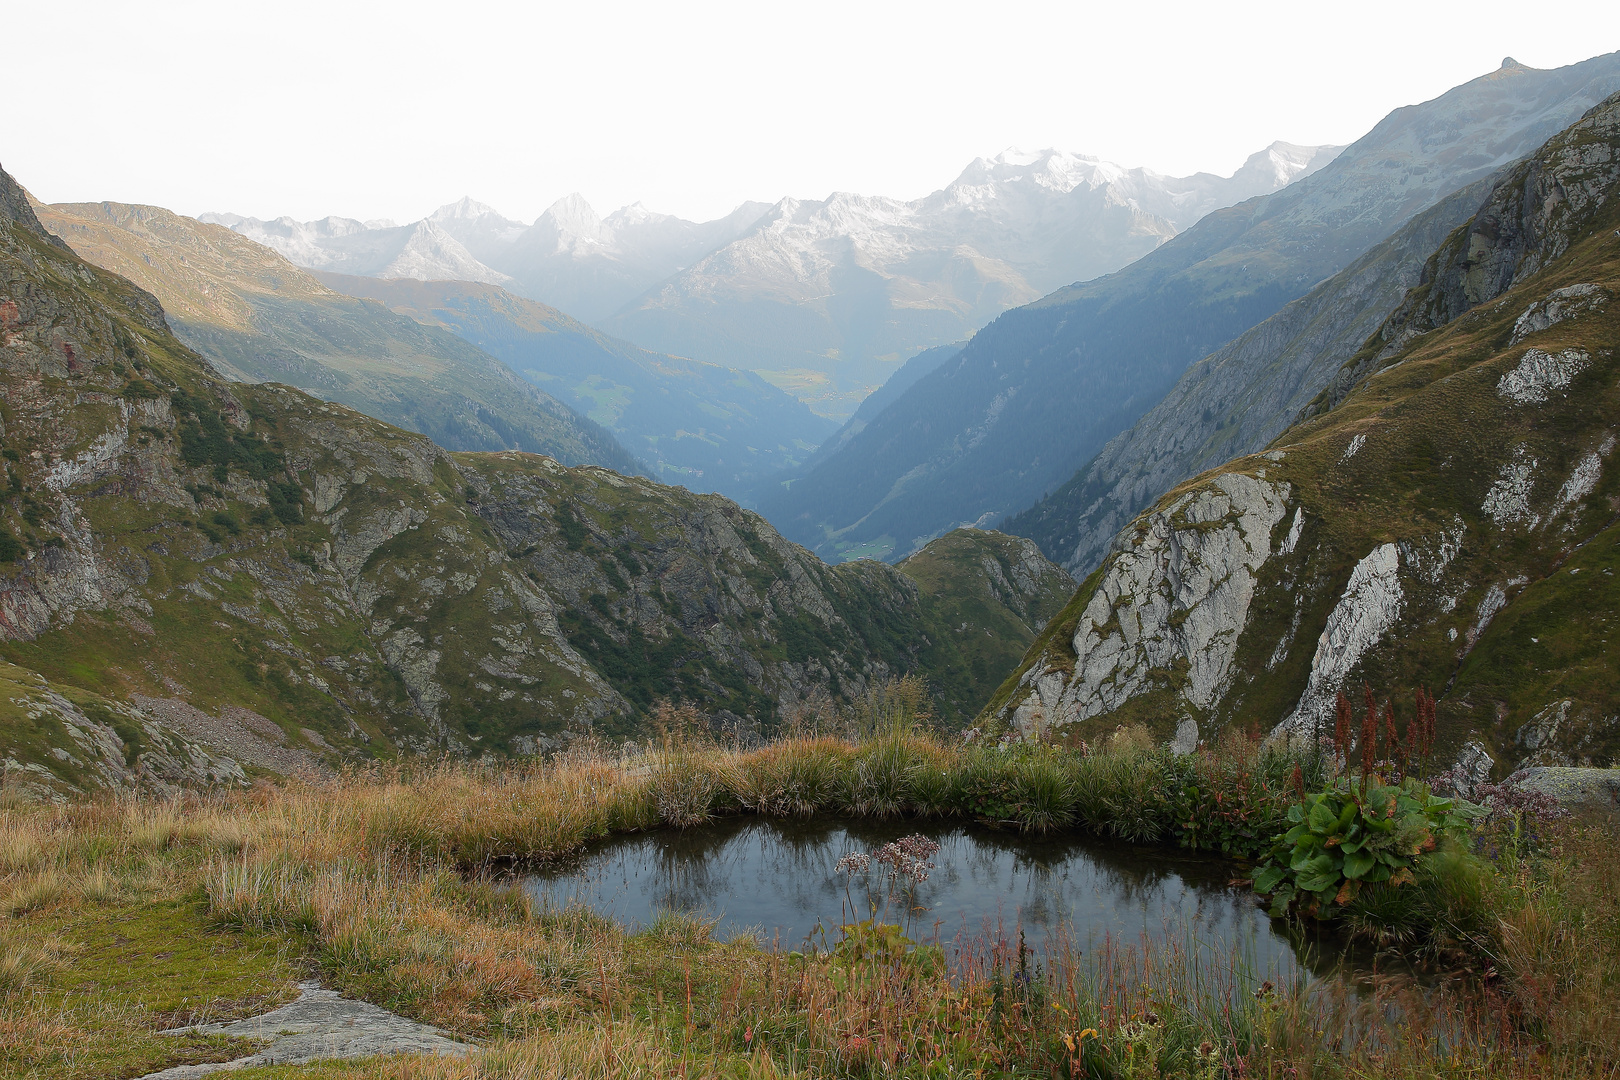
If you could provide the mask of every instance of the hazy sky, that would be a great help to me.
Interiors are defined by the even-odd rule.
[[[185,213],[416,218],[467,193],[525,221],[576,189],[603,213],[630,201],[691,218],[717,217],[744,199],[821,198],[835,189],[913,198],[945,185],[973,158],[1006,148],[1054,146],[1175,174],[1233,171],[1249,153],[1278,138],[1303,143],[1350,142],[1394,107],[1423,100],[1497,67],[1506,54],[1534,67],[1556,67],[1620,47],[1620,2],[1570,0],[1545,20],[1521,2],[1274,3],[842,3],[508,3],[324,2],[94,3],[55,0],[7,4],[0,90],[8,104],[0,133],[0,163],[45,201],[110,200],[157,203]]]

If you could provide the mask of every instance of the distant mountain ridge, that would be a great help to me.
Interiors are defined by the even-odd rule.
[[[827,416],[842,420],[905,359],[929,347],[961,340],[1003,311],[1063,285],[1115,270],[1162,243],[1213,209],[1276,189],[1322,167],[1340,149],[1277,143],[1253,155],[1231,178],[1202,173],[1176,178],[1051,149],[975,160],[947,187],[914,201],[836,193],[827,199],[745,203],[724,218],[698,224],[631,205],[602,218],[577,194],[558,200],[530,226],[508,218],[467,197],[409,225],[331,217],[312,222],[205,213],[201,220],[223,224],[311,269],[366,277],[470,281],[502,285],[656,352],[694,357],[760,373]]]
[[[310,222],[299,222],[284,216],[268,221],[231,214],[207,213],[197,219],[205,223],[222,225],[278,252],[303,268],[390,278],[448,279],[500,284],[511,278],[484,265],[455,238],[430,219],[402,226],[384,220],[365,222],[333,216]]]
[[[920,380],[835,453],[784,489],[762,495],[759,506],[784,533],[830,557],[853,551],[900,557],[959,524],[987,525],[1032,505],[1057,487],[1165,396],[1192,363],[1216,351],[1350,263],[1436,202],[1527,154],[1620,86],[1620,54],[1611,54],[1545,72],[1513,63],[1424,103],[1396,110],[1321,170],[1274,193],[1214,212],[1122,271],[1066,288],[1001,316],[974,336],[959,354]]]
[[[769,203],[744,203],[724,218],[700,224],[650,211],[635,203],[602,219],[578,193],[558,200],[530,225],[510,219],[467,196],[410,225],[332,217],[304,223],[285,216],[268,221],[226,213],[205,213],[198,220],[221,224],[276,250],[306,269],[358,276],[501,284],[588,322],[602,319],[684,266],[736,237],[769,208]]]
[[[602,324],[648,347],[788,373],[801,396],[829,416],[844,417],[907,356],[966,337],[1004,311],[1064,285],[1112,272],[1152,250],[1214,209],[1277,189],[1324,166],[1341,149],[1274,143],[1227,179],[1204,173],[1178,178],[1050,149],[1032,153],[1013,151],[971,163],[950,185],[923,198],[907,201],[839,192],[822,201],[783,199],[742,236],[693,264]]]

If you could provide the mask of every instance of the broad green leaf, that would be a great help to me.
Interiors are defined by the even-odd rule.
[[[1256,892],[1262,894],[1269,894],[1274,890],[1287,874],[1287,869],[1281,866],[1271,865],[1256,870],[1254,877],[1254,887]]]
[[[1363,851],[1347,852],[1344,859],[1343,872],[1345,877],[1352,880],[1362,879],[1377,863],[1377,859],[1371,854]]]
[[[1341,876],[1335,860],[1325,852],[1308,860],[1301,866],[1296,869],[1296,884],[1301,889],[1312,892],[1319,892],[1336,887]]]

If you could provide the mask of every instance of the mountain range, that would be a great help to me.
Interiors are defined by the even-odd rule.
[[[202,215],[279,251],[305,268],[371,277],[461,280],[495,284],[562,310],[653,351],[695,357],[757,372],[839,421],[908,357],[926,348],[962,339],[1001,312],[1068,283],[1118,269],[1157,246],[1213,209],[1279,188],[1322,167],[1339,149],[1275,143],[1225,179],[1206,173],[1177,178],[1053,150],[976,160],[948,187],[912,201],[837,193],[825,200],[744,204],[725,218],[699,225],[630,205],[602,220],[577,194],[558,201],[528,227],[466,198],[409,225],[330,218],[304,223],[282,218],[267,222],[228,214]]]
[[[838,193],[823,201],[782,200],[741,236],[680,272],[604,321],[604,327],[650,347],[777,371],[782,381],[827,415],[843,418],[906,359],[924,349],[962,340],[1004,311],[1070,283],[1108,273],[1136,260],[1213,210],[1281,187],[1324,166],[1340,149],[1274,143],[1227,179],[1204,173],[1178,178],[1048,149],[1037,153],[1008,152],[972,163],[949,186],[912,201]]]
[[[280,253],[304,268],[360,276],[467,281],[502,285],[590,322],[604,319],[654,285],[741,234],[769,209],[769,204],[745,202],[724,218],[698,224],[631,204],[602,219],[579,194],[557,200],[530,225],[512,220],[468,197],[441,207],[424,219],[404,226],[387,220],[362,221],[334,216],[304,223],[285,216],[268,221],[226,213],[201,214],[200,221],[224,225]]]
[[[921,378],[829,457],[759,493],[756,504],[785,534],[833,559],[852,553],[900,557],[960,524],[989,524],[1026,508],[1061,486],[1113,439],[1157,404],[1189,368],[1341,270],[1440,200],[1522,157],[1620,86],[1620,54],[1612,54],[1546,72],[1507,61],[1500,69],[1424,103],[1396,110],[1324,167],[1276,192],[1213,212],[1121,271],[1058,291],[999,317],[971,338],[958,354]]]

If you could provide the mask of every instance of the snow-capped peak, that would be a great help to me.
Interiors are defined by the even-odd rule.
[[[494,208],[465,196],[458,201],[440,207],[430,215],[427,220],[438,222],[454,220],[473,220],[487,216],[503,217]]]
[[[1282,141],[1276,141],[1266,148],[1251,155],[1234,175],[1233,180],[1245,179],[1252,183],[1280,188],[1315,171],[1330,162],[1345,147],[1341,146],[1303,146]]]
[[[536,228],[548,224],[562,236],[605,242],[611,239],[611,231],[605,228],[600,217],[580,193],[575,192],[557,200],[535,221]]]

